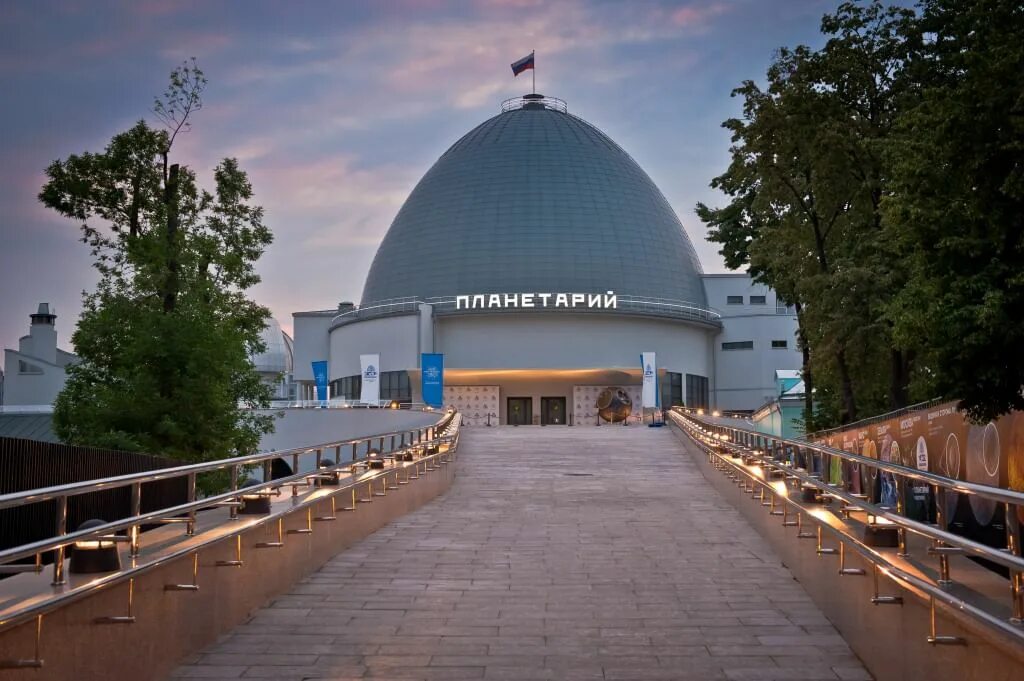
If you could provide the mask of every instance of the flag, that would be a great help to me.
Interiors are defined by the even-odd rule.
[[[532,51],[529,55],[511,64],[511,66],[514,76],[517,76],[526,70],[534,69],[534,54]]]

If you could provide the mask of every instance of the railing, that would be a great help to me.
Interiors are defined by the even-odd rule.
[[[872,416],[853,422],[805,434],[805,439],[816,439],[825,437],[831,434],[851,429],[864,427],[869,425],[933,407],[944,402],[946,398],[933,398],[933,399],[911,405],[885,413]]]
[[[510,98],[503,101],[501,105],[501,111],[504,113],[511,111],[527,108],[541,108],[556,111],[562,113],[567,113],[567,105],[565,101],[558,98],[534,94]]]
[[[400,402],[396,400],[381,400],[376,403],[333,397],[327,400],[274,400],[270,402],[269,409],[310,408],[347,409],[376,409],[434,411],[434,407],[424,403],[414,402]]]
[[[876,604],[903,603],[900,597],[878,595],[878,575],[889,578],[925,600],[932,609],[930,644],[959,644],[962,639],[938,634],[933,610],[938,602],[1001,634],[1016,645],[1024,645],[1024,559],[1021,555],[1019,509],[1024,508],[1024,492],[967,482],[801,440],[791,440],[708,419],[681,408],[674,408],[668,415],[708,457],[710,462],[759,498],[772,514],[782,516],[784,526],[797,526],[799,538],[817,539],[819,555],[838,554],[842,562],[845,548],[850,547],[872,565]],[[986,499],[1005,505],[1007,550],[997,549],[948,531],[944,496],[952,492]],[[1009,573],[1009,608],[996,606],[988,593],[973,598],[964,584],[958,590],[964,597],[950,592],[953,582],[949,557],[958,555],[973,556],[1006,568]],[[884,506],[822,479],[834,458],[890,475],[896,487],[896,508]],[[914,520],[903,515],[903,490],[909,480],[929,485],[937,498],[937,524]],[[896,531],[895,556],[858,539],[852,515],[864,513],[864,531]],[[907,535],[924,538],[929,544],[927,554],[938,559],[937,580],[928,579],[923,570],[915,570]],[[823,531],[840,540],[838,549],[822,546]],[[840,564],[839,575],[863,575],[865,571]],[[842,504],[838,515],[817,504],[834,502]],[[804,519],[810,519],[817,527],[814,533],[804,532]]]
[[[515,313],[553,313],[562,312],[599,314],[604,313],[632,314],[694,321],[715,325],[720,324],[721,315],[718,311],[700,306],[692,302],[663,298],[625,295],[616,295],[617,303],[615,308],[568,307],[551,305],[522,308],[459,307],[456,296],[421,298],[409,297],[380,300],[345,312],[334,317],[331,323],[331,329],[353,322],[373,318],[416,313],[421,304],[431,305],[435,315]]]
[[[55,533],[53,537],[0,551],[0,573],[42,572],[41,553],[54,551],[50,593],[31,595],[23,604],[8,608],[0,617],[0,630],[9,628],[58,607],[61,603],[81,598],[96,590],[125,579],[225,538],[224,523],[205,530],[199,541],[191,540],[181,550],[149,559],[140,555],[141,526],[159,523],[179,523],[185,526],[184,537],[194,537],[198,511],[228,506],[228,522],[236,521],[243,497],[255,494],[266,498],[289,486],[293,503],[288,510],[329,500],[332,506],[336,495],[349,491],[355,496],[355,486],[366,481],[353,479],[349,485],[333,487],[330,496],[299,500],[299,488],[319,488],[320,481],[349,472],[388,452],[416,451],[428,467],[434,459],[444,463],[457,443],[459,420],[455,411],[448,411],[432,426],[275,452],[244,456],[0,495],[0,509],[50,501],[56,501]],[[68,585],[65,567],[67,546],[89,540],[127,543],[132,565],[81,585]],[[68,498],[101,490],[119,489],[130,487],[131,516],[84,529],[67,531]],[[185,478],[188,502],[143,513],[141,509],[143,484],[173,478]],[[228,491],[197,499],[197,475],[227,470],[230,481]],[[250,487],[240,487],[239,479],[242,472],[261,464],[263,468],[263,480]],[[292,475],[271,479],[270,467],[274,459],[292,459]],[[312,472],[297,472],[303,455],[315,456]],[[333,465],[322,466],[324,451],[334,449]],[[10,564],[18,559],[37,557],[35,565]],[[263,522],[276,521],[276,515],[263,516]],[[250,524],[235,528],[235,533],[252,528]],[[340,461],[348,453],[350,461]],[[0,668],[10,661],[0,661]]]

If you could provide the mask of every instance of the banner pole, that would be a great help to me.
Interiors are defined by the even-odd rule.
[[[531,68],[532,73],[533,85],[533,94],[536,94],[536,80],[535,75],[536,77],[535,55],[535,51],[531,51],[531,55],[534,61],[534,65],[532,69]]]

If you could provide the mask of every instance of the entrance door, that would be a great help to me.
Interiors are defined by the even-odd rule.
[[[508,425],[528,425],[532,424],[532,398],[528,397],[509,397],[507,400],[507,409],[506,420]]]
[[[566,409],[566,397],[541,397],[541,425],[565,425],[567,422]]]

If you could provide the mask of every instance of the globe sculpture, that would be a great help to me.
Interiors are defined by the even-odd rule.
[[[597,397],[596,405],[599,417],[605,421],[615,423],[625,421],[630,415],[632,411],[632,400],[626,391],[619,387],[610,387],[603,390]]]

